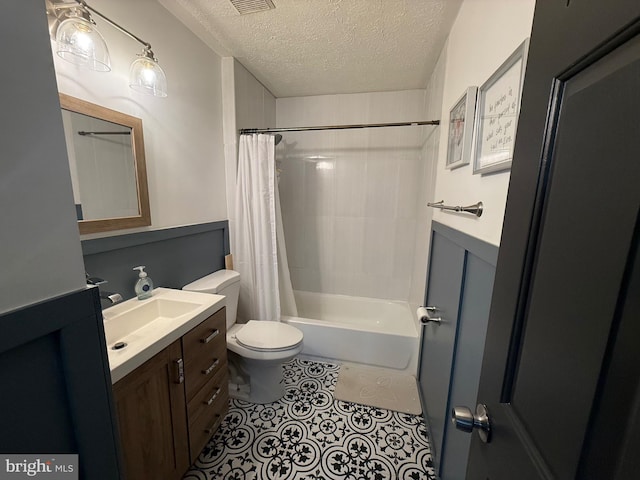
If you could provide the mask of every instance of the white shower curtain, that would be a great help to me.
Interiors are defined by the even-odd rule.
[[[279,321],[281,314],[281,295],[288,315],[296,315],[286,255],[277,186],[275,164],[275,148],[273,135],[240,135],[238,170],[236,184],[234,252],[234,267],[240,274],[240,295],[238,309],[238,318],[242,321],[253,319]]]

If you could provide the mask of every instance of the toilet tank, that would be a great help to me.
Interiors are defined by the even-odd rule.
[[[236,321],[237,308],[240,286],[240,275],[237,271],[223,269],[196,280],[184,286],[183,290],[205,293],[224,295],[226,298],[226,325],[228,330]]]

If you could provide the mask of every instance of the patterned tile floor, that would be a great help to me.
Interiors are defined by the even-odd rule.
[[[259,405],[231,399],[229,413],[196,462],[182,480],[362,480],[402,480],[435,479],[430,450],[422,417],[336,400],[332,397],[339,370],[339,365],[295,359],[285,365],[284,376],[287,394],[280,400],[271,404]]]

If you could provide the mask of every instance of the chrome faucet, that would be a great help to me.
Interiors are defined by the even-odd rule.
[[[99,286],[108,283],[108,281],[98,277],[90,277],[88,273],[85,272],[87,285],[97,286],[99,290],[100,299],[109,301],[111,305],[121,302],[124,298],[119,293],[104,291]]]

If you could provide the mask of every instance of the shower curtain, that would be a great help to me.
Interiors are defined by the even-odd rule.
[[[234,252],[234,267],[240,274],[240,295],[238,309],[238,318],[242,321],[253,319],[279,321],[283,306],[288,315],[297,315],[286,255],[275,166],[275,148],[273,135],[252,134],[240,136],[238,167],[236,184]]]

